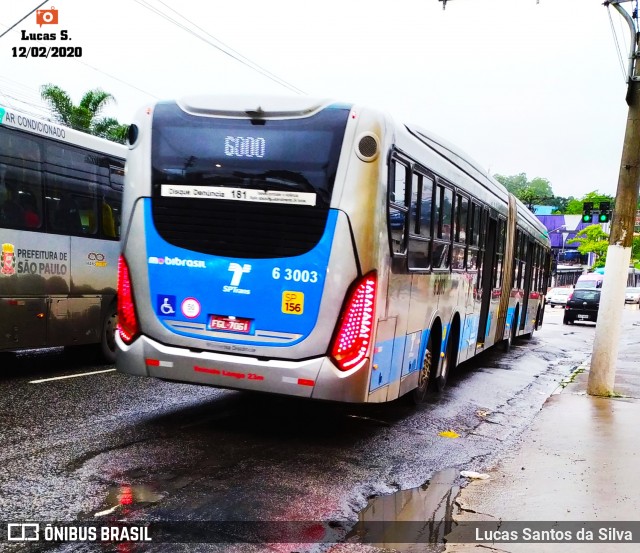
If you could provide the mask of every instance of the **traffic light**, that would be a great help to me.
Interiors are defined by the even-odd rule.
[[[587,223],[591,223],[592,221],[593,214],[592,213],[594,205],[593,202],[583,202],[583,209],[582,222]]]
[[[599,209],[600,213],[598,219],[599,223],[606,223],[610,221],[611,215],[611,206],[610,202],[600,202]]]

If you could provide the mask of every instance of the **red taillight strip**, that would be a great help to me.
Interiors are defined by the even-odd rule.
[[[117,296],[118,318],[118,329],[121,339],[127,344],[131,344],[135,339],[139,333],[139,328],[136,313],[128,265],[125,258],[121,254],[118,264],[118,292]]]
[[[339,369],[345,371],[358,367],[366,358],[369,354],[373,340],[373,331],[375,319],[375,311],[377,284],[377,274],[373,272],[363,277],[353,285],[348,295],[348,299],[343,308],[341,314],[333,340],[330,354]]]

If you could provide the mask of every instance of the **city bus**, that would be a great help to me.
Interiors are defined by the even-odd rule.
[[[124,373],[190,383],[332,401],[360,403],[392,401],[402,396],[419,403],[445,386],[449,373],[460,363],[497,344],[508,346],[517,336],[529,337],[542,323],[544,296],[549,279],[550,243],[546,229],[527,208],[464,153],[420,127],[396,123],[390,116],[367,107],[308,98],[232,97],[193,96],[143,107],[131,127],[123,203],[123,228],[118,279],[117,369]]]
[[[4,107],[0,108],[0,352],[45,347],[96,344],[108,362],[115,361],[116,294],[122,195],[127,147]]]

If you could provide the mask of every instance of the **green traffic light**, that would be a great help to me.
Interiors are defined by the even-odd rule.
[[[586,214],[584,216],[583,214],[582,221],[586,223],[592,222],[591,221],[593,216]]]
[[[608,222],[609,220],[609,216],[606,214],[600,214],[599,217],[599,222],[604,223]]]

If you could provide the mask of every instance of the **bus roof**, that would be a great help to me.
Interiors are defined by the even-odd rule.
[[[64,126],[58,123],[37,118],[31,115],[5,107],[0,105],[0,126],[7,127],[86,148],[95,151],[109,154],[117,157],[126,158],[127,146]]]

